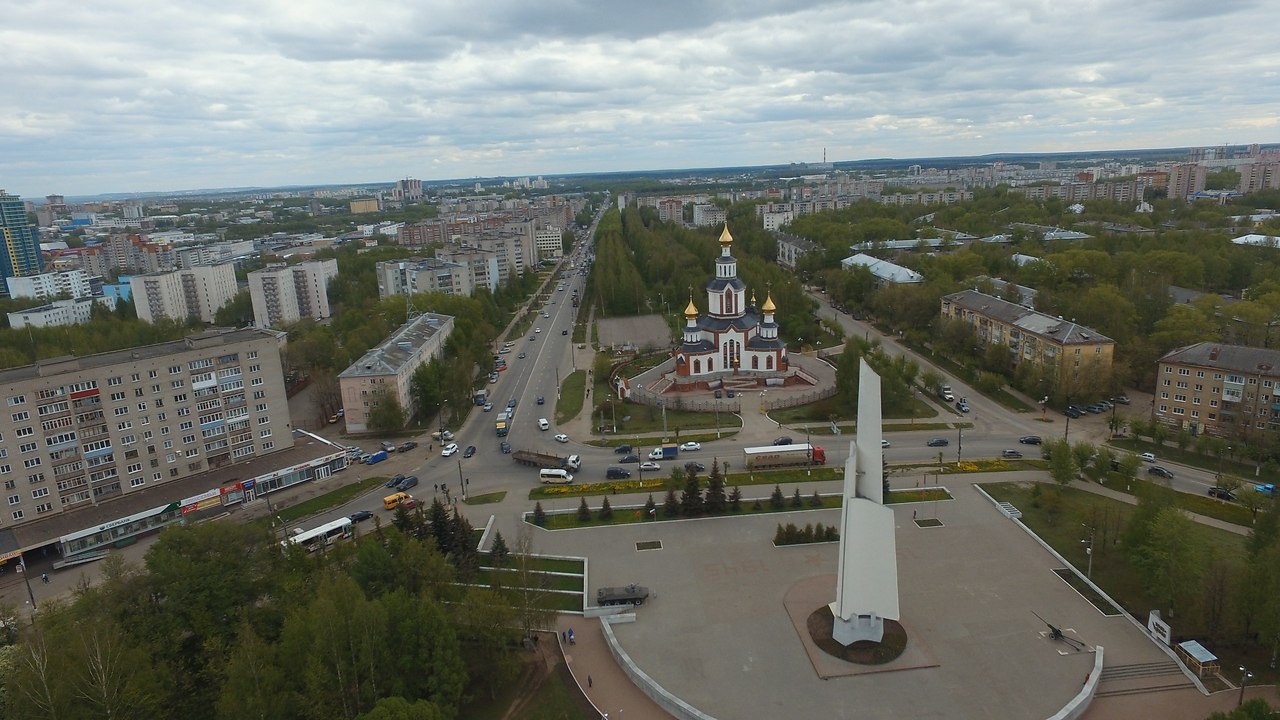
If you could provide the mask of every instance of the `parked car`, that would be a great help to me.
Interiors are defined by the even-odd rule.
[[[1022,444],[1033,445],[1038,445],[1042,444],[1042,440],[1040,436],[1030,435],[1019,437],[1018,442]]]
[[[1023,457],[1022,452],[1012,449],[1006,449],[1002,450],[1001,457],[1008,459],[1019,459]]]
[[[1086,406],[1085,409],[1087,412],[1095,414],[1101,414],[1107,410],[1106,406],[1105,406],[1100,403],[1095,403]]]
[[[619,462],[626,464],[635,463],[639,463],[640,461],[639,456],[635,454],[627,454],[622,457]]]
[[[714,391],[714,397],[717,399],[721,399],[723,396],[723,391],[718,389]]]
[[[512,451],[512,447],[510,443],[506,441],[502,441],[500,444],[500,451],[504,454],[510,454]]]
[[[945,438],[932,438],[927,441],[927,446],[932,447],[944,447],[949,445],[949,441]]]
[[[396,487],[399,491],[406,491],[418,485],[419,481],[419,477],[410,475],[404,478]]]
[[[1086,413],[1082,410],[1074,407],[1069,407],[1064,411],[1064,415],[1065,415],[1071,418],[1078,418],[1082,417]]]
[[[1236,499],[1234,493],[1230,490],[1226,488],[1216,486],[1208,487],[1208,495],[1217,498],[1228,501],[1233,501]]]
[[[793,439],[788,436],[783,436],[775,439],[771,444],[775,446],[788,445],[793,444]]]
[[[398,451],[401,452],[406,452],[410,450],[414,449],[418,447],[418,443],[415,441],[406,441],[399,446]]]
[[[415,509],[420,504],[417,498],[409,497],[399,502],[401,503],[397,506],[409,510]]]
[[[1175,475],[1169,470],[1161,466],[1154,465],[1148,469],[1148,474],[1153,475],[1167,479],[1172,479]]]
[[[494,405],[490,402],[486,402],[483,407],[483,412],[488,412],[492,411]]]
[[[476,446],[470,445],[464,450],[463,457],[466,458],[471,458],[476,454],[477,450]]]
[[[449,457],[455,454],[459,451],[459,447],[457,443],[448,443],[442,450],[442,457]]]
[[[702,473],[700,472],[705,472],[706,468],[704,464],[694,461],[686,462],[684,466],[686,471]]]
[[[692,441],[684,442],[679,448],[683,451],[696,451],[701,449],[700,443]]]
[[[968,413],[970,410],[969,404],[967,402],[967,398],[961,398],[955,405],[956,409],[963,413]]]
[[[735,396],[735,391],[731,389],[730,390],[726,390],[726,394],[728,398],[734,398]]]
[[[396,451],[397,447],[395,443],[390,441],[384,441],[380,443],[380,448],[388,453],[392,453]]]
[[[660,471],[661,467],[659,463],[651,461],[646,461],[639,466],[640,471]]]
[[[631,453],[634,449],[632,445],[628,444],[624,444],[618,446],[614,448],[614,454],[627,454]]]
[[[1130,405],[1130,399],[1125,395],[1119,395],[1111,398],[1112,402],[1123,405]]]
[[[625,468],[617,467],[609,467],[606,471],[606,478],[611,480],[620,479],[626,479],[631,477],[631,472]]]
[[[1144,461],[1150,463],[1155,463],[1157,459],[1153,453],[1147,452],[1139,455],[1139,458]]]
[[[562,331],[562,335],[566,336],[568,335],[568,331],[567,329],[563,329]]]
[[[561,433],[554,436],[555,440],[560,443],[565,443],[569,442],[569,435]]]
[[[360,522],[373,518],[373,512],[366,510],[362,510],[351,514],[349,518],[353,523]]]

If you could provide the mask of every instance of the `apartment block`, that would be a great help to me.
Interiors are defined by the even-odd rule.
[[[418,258],[402,261],[388,261],[377,263],[376,270],[380,299],[398,295],[411,295],[419,293],[438,292],[452,295],[471,296],[474,291],[468,266],[461,263],[435,258]]]
[[[20,277],[9,277],[5,279],[10,297],[16,297],[42,299],[63,295],[72,298],[77,298],[91,295],[93,291],[89,273],[79,269],[60,272],[44,273]]]
[[[703,203],[705,204],[695,204],[693,208],[693,225],[699,227],[714,226],[723,225],[726,221],[726,213],[724,209],[716,205]]]
[[[668,222],[678,224],[683,224],[683,213],[684,203],[682,199],[678,198],[665,198],[658,201],[657,206],[659,219],[664,222]]]
[[[155,272],[132,277],[130,281],[132,295],[139,318],[147,322],[155,322],[162,318],[179,319],[198,318],[207,323],[213,323],[215,312],[232,299],[238,291],[233,264],[226,263],[165,272]]]
[[[454,250],[446,250],[438,253],[438,257],[447,261],[460,264],[466,268],[468,280],[473,292],[481,288],[486,288],[491,292],[497,290],[501,276],[497,254],[493,252],[464,246]]]
[[[37,230],[29,223],[24,203],[19,197],[8,194],[0,188],[0,278],[5,279],[39,274],[43,268],[43,260],[40,250]]]
[[[1114,357],[1115,341],[1090,328],[973,290],[967,290],[941,298],[941,317],[964,322],[973,328],[978,339],[984,345],[1001,345],[1008,348],[1010,364],[1014,366],[1028,362],[1052,372],[1058,382],[1065,384],[1067,391],[1090,388],[1092,382],[1110,374]]]
[[[178,341],[80,357],[61,357],[0,372],[0,479],[4,484],[7,512],[0,513],[0,529],[95,505],[107,500],[241,461],[292,446],[291,423],[280,362],[280,340],[273,334],[249,330],[215,330]]]
[[[277,265],[249,273],[248,278],[250,294],[254,312],[255,324],[260,327],[282,327],[305,318],[318,320],[330,317],[331,312],[327,294],[328,283],[339,274],[336,259],[306,261],[293,265]]]
[[[347,431],[358,433],[367,431],[370,408],[386,396],[394,397],[410,418],[416,411],[416,401],[411,389],[412,375],[418,367],[443,353],[446,342],[453,329],[454,317],[430,313],[425,313],[409,320],[387,339],[339,374],[339,383]]]
[[[563,254],[563,232],[560,227],[552,226],[547,226],[534,231],[534,243],[539,261],[546,259],[553,259],[560,258]]]
[[[379,201],[375,198],[352,200],[349,203],[350,213],[355,214],[376,213],[380,211]]]
[[[1158,360],[1154,406],[1152,410],[1154,419],[1177,430],[1186,430],[1194,435],[1206,433],[1217,436],[1248,437],[1256,433],[1280,431],[1280,350],[1207,342],[1202,342],[1169,352]]]
[[[1168,193],[1168,198],[1184,201],[1192,194],[1203,191],[1206,185],[1208,169],[1204,165],[1194,164],[1180,164],[1172,167],[1169,172]]]
[[[821,251],[821,246],[810,240],[786,233],[776,232],[774,234],[777,244],[777,263],[794,271],[797,261],[804,255],[811,252]]]
[[[1280,189],[1280,161],[1252,163],[1236,166],[1241,176],[1238,189],[1241,193],[1250,193],[1276,189]]]
[[[117,301],[114,296],[87,296],[77,298],[56,300],[49,304],[6,314],[11,328],[66,326],[86,323],[91,319],[94,306],[99,304],[108,310],[114,310]]]

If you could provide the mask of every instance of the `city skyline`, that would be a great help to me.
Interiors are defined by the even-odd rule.
[[[24,197],[233,187],[375,182],[406,176],[434,179],[760,165],[841,160],[1275,142],[1280,118],[1280,52],[1259,32],[1271,20],[1267,3],[1101,3],[1086,7],[1009,8],[1006,3],[812,3],[782,8],[766,2],[652,3],[638,13],[619,3],[495,3],[482,14],[462,3],[297,6],[238,2],[181,8],[141,0],[111,4],[23,3],[8,10],[0,36],[9,103],[0,121],[0,186]]]

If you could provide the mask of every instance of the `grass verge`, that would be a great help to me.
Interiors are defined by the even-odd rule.
[[[373,476],[335,489],[292,506],[275,511],[272,516],[281,520],[286,524],[342,505],[371,489],[386,484],[387,476]]]
[[[472,495],[463,502],[468,505],[478,505],[498,503],[502,501],[507,493],[506,491],[500,491],[498,492],[489,493],[478,495]]]
[[[563,379],[556,405],[556,424],[564,423],[575,417],[582,411],[584,399],[586,376],[585,370],[576,370]]]

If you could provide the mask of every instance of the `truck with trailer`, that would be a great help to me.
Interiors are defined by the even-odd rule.
[[[826,461],[824,449],[807,443],[799,443],[776,446],[751,447],[743,449],[745,466],[748,470],[762,470],[791,467],[816,466],[824,465]]]
[[[521,450],[513,453],[512,457],[518,464],[542,468],[561,468],[576,471],[580,470],[580,458],[577,454],[565,456],[549,453],[545,453],[528,450]]]
[[[597,602],[599,606],[626,605],[642,605],[651,593],[647,587],[632,584],[624,587],[605,587],[597,590]]]
[[[651,460],[671,460],[677,458],[679,453],[679,445],[672,443],[666,443],[651,450],[647,457]]]

